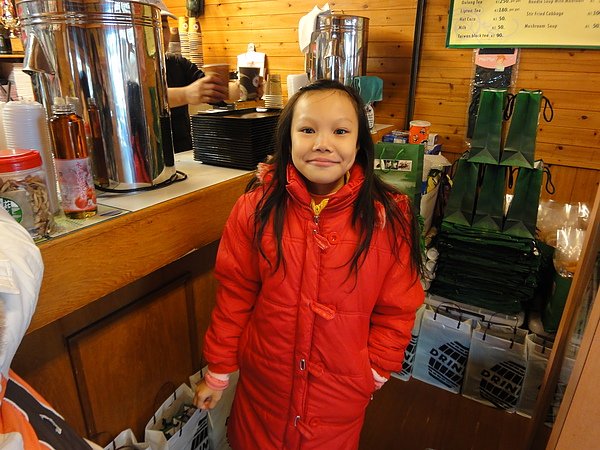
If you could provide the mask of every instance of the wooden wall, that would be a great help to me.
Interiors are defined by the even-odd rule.
[[[540,122],[536,155],[550,165],[557,192],[551,198],[563,202],[585,201],[591,205],[600,177],[600,51],[568,49],[522,49],[517,72],[516,89],[541,89],[554,106],[554,120],[550,123]],[[298,20],[318,3],[304,0],[288,1],[276,0],[205,0],[205,11],[201,19],[205,63],[228,62],[233,68],[238,54],[245,52],[248,43],[253,41],[258,51],[266,53],[268,72],[281,74],[286,93],[285,81],[288,74],[304,72],[304,58],[298,47]],[[473,72],[473,51],[469,49],[445,49],[449,0],[428,0],[426,5],[422,51],[416,89],[413,118],[429,120],[442,140],[444,155],[453,160],[466,149],[464,141],[469,100],[470,82]],[[328,2],[334,11],[370,18],[367,74],[381,77],[384,81],[384,100],[376,105],[376,122],[403,128],[406,120],[416,5],[416,0],[401,1],[393,0],[348,1]],[[186,15],[185,0],[166,0],[167,5],[175,15]]]

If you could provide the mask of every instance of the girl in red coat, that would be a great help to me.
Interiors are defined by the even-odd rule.
[[[204,354],[210,370],[196,390],[195,403],[200,408],[214,408],[228,382],[228,374],[239,369],[240,376],[228,427],[229,443],[234,450],[357,449],[366,408],[374,391],[387,380],[391,372],[400,370],[417,308],[425,297],[419,280],[420,260],[418,229],[408,199],[374,176],[374,147],[361,99],[353,89],[331,80],[321,80],[302,89],[290,99],[278,122],[276,152],[269,164],[260,166],[257,179],[236,203],[224,229],[214,270],[219,283],[217,302],[205,340]]]

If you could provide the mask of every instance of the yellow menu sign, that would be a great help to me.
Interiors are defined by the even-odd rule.
[[[600,48],[600,0],[452,0],[451,5],[446,46],[452,48],[519,47],[543,47]]]

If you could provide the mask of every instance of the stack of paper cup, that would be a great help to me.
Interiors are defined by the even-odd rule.
[[[308,77],[306,73],[300,74],[292,74],[287,76],[287,83],[288,99],[292,97],[300,88],[306,86],[309,82]]]
[[[272,74],[268,76],[265,91],[265,95],[263,96],[264,102],[264,107],[274,109],[279,109],[283,108],[283,101],[281,85],[281,78],[279,74]]]
[[[2,121],[6,142],[6,146],[10,149],[30,149],[37,150],[41,156],[48,183],[50,209],[53,214],[59,213],[60,207],[56,176],[46,112],[42,104],[32,100],[10,101],[4,107],[2,113]]]
[[[189,31],[189,22],[187,16],[182,16],[178,18],[178,26],[180,41],[181,55],[189,60],[190,52],[190,46],[188,33]]]
[[[170,27],[169,32],[170,35],[168,48],[167,52],[173,54],[177,55],[181,55],[181,45],[179,33],[179,27]]]
[[[202,38],[200,24],[199,19],[194,17],[189,17],[189,27],[187,36],[188,40],[189,50],[189,56],[187,56],[188,59],[199,67],[201,67],[204,63],[203,51],[202,44]]]

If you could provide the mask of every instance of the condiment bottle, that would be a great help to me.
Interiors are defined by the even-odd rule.
[[[0,206],[7,210],[11,216],[27,230],[34,239],[46,236],[51,232],[54,224],[53,216],[50,210],[49,197],[46,181],[46,176],[41,157],[39,152],[35,150],[0,150]]]
[[[57,175],[61,196],[61,204],[66,216],[70,218],[80,219],[94,216],[97,211],[96,194],[95,194],[91,161],[86,142],[85,127],[83,119],[75,113],[74,105],[67,103],[62,97],[56,97],[52,107],[53,115],[50,119],[50,125]]]

